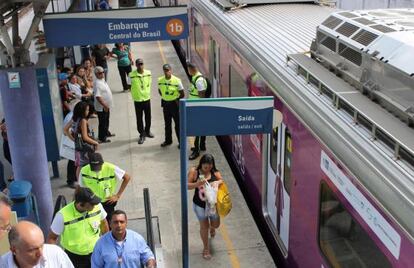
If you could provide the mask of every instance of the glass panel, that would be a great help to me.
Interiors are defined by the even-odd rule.
[[[291,135],[288,129],[289,128],[286,128],[285,133],[285,143],[284,162],[284,183],[285,189],[290,196],[291,181],[291,177],[292,153],[292,142]]]
[[[336,197],[333,192],[326,183],[321,183],[320,213],[319,228],[319,243],[321,250],[331,267],[337,268],[342,267],[347,267],[351,268],[360,267],[377,267],[379,268],[392,267],[388,260],[378,248],[376,244],[372,241],[370,237],[354,218],[348,212]]]
[[[273,129],[271,139],[271,145],[270,158],[271,168],[273,169],[274,173],[277,173],[278,149],[278,127],[274,128]]]
[[[201,58],[204,58],[204,39],[201,25],[194,21],[194,35],[195,45],[195,49]]]
[[[248,89],[245,81],[241,75],[230,65],[230,96],[233,97],[244,97],[248,96]]]

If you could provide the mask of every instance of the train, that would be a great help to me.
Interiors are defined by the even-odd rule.
[[[282,1],[222,1],[188,0],[190,33],[188,42],[182,41],[178,43],[180,53],[197,65],[202,73],[211,80],[213,97],[273,96],[275,112],[282,120],[270,134],[234,135],[217,137],[226,156],[238,175],[238,181],[278,267],[412,267],[414,260],[414,183],[414,131],[413,127],[414,105],[414,9],[398,9],[343,11],[317,3],[288,3]]]

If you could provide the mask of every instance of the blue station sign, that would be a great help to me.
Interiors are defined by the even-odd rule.
[[[188,18],[186,5],[178,7],[142,8],[88,12],[72,13],[46,14],[43,19],[43,23],[45,34],[47,47],[56,47],[108,43],[118,43],[147,41],[168,40],[176,40],[188,38]]]
[[[230,98],[200,99],[190,99],[186,100],[186,106],[187,118],[186,123],[187,127],[186,131],[188,136],[232,135],[237,134],[269,133],[272,131],[273,109],[273,97],[246,97],[244,98]]]

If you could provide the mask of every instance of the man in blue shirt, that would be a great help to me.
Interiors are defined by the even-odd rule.
[[[127,229],[127,217],[125,212],[120,210],[115,210],[112,214],[110,223],[111,231],[102,236],[96,243],[92,256],[92,268],[111,268],[116,267],[121,268],[141,268],[141,263],[144,264],[149,268],[156,268],[156,263],[155,258],[152,252],[141,235],[131,230]]]

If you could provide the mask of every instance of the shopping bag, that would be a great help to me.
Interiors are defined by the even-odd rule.
[[[217,202],[217,188],[216,188],[212,185],[206,181],[205,185],[204,185],[206,200],[207,198],[206,211],[206,216],[212,216],[216,214],[216,210],[215,206]]]
[[[217,210],[218,214],[222,217],[224,217],[228,215],[232,208],[232,203],[229,191],[228,190],[227,186],[223,181],[220,185],[218,189],[217,196]]]
[[[68,137],[64,135],[62,135],[61,141],[60,152],[60,156],[67,159],[74,161],[75,161],[75,143]]]

